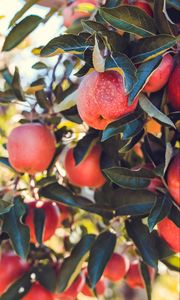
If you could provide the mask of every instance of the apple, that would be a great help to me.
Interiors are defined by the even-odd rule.
[[[65,205],[58,203],[57,204],[57,205],[60,211],[59,218],[59,226],[66,220],[70,219],[70,217],[71,215],[69,210],[68,207],[65,206]]]
[[[44,242],[50,239],[54,234],[59,224],[59,220],[60,212],[58,206],[54,203],[50,201],[43,201],[45,202],[39,201],[32,201],[28,203],[28,213],[25,219],[25,224],[29,227],[30,231],[30,239],[32,243],[37,243],[36,238],[34,220],[35,209],[43,209],[45,214],[45,221],[44,225],[43,238],[42,237],[43,242]]]
[[[8,252],[6,253],[2,253],[0,259],[0,295],[2,295],[11,284],[12,284],[28,270],[29,264],[25,261],[23,260],[12,252]]]
[[[167,182],[170,194],[171,194],[176,203],[180,206],[180,153],[179,153],[177,154],[176,154],[170,163],[170,164],[167,171]]]
[[[124,0],[123,4],[133,5],[145,11],[148,15],[152,17],[153,16],[153,12],[151,6],[149,5],[147,1],[139,0],[141,1],[137,0],[138,1],[134,0]]]
[[[105,268],[104,273],[103,271],[103,276],[114,282],[118,281],[125,277],[126,274],[130,266],[130,263],[127,257],[123,255],[121,255],[117,253],[113,253],[113,254],[110,259]]]
[[[64,9],[62,13],[64,20],[64,26],[69,27],[78,19],[82,18],[86,18],[90,16],[91,13],[95,8],[97,4],[97,0],[75,0],[75,1]]]
[[[33,284],[30,290],[22,299],[23,300],[53,300],[54,298],[53,299],[53,294],[51,292],[47,290],[41,285],[37,282]]]
[[[82,120],[86,122],[90,126],[96,129],[103,130],[110,123],[121,117],[125,116],[129,113],[134,111],[138,103],[138,99],[136,98],[131,105],[128,105],[128,96],[126,92],[124,87],[123,78],[118,72],[114,71],[107,71],[100,73],[94,71],[89,74],[85,75],[78,89],[77,104],[77,108]]]
[[[66,173],[70,183],[71,183],[76,186],[83,187],[87,186],[88,187],[92,187],[97,188],[103,185],[106,181],[102,173],[100,166],[100,160],[102,149],[100,144],[96,144],[91,150],[84,160],[83,160],[77,165],[75,164],[75,160],[73,154],[73,149],[69,149],[66,155],[65,160],[65,167]]]
[[[30,123],[24,124],[19,126],[12,130],[8,138],[7,147],[9,158],[10,163],[15,170],[22,173],[26,172],[33,176],[36,172],[41,172],[46,170],[51,162],[55,152],[55,147],[56,143],[54,135],[51,132],[46,126],[38,123]]]
[[[145,285],[142,274],[141,273],[139,262],[136,260],[137,261],[133,261],[130,265],[130,267],[127,273],[126,279],[125,280],[129,287],[134,288],[145,288]],[[152,282],[155,276],[155,270],[152,268],[148,266],[149,274]]]
[[[151,75],[143,89],[143,92],[150,93],[158,91],[163,88],[168,81],[169,78],[172,70],[173,69],[174,61],[171,55],[169,54],[165,54],[162,59],[161,63],[160,64],[154,71]]]
[[[180,228],[177,227],[171,220],[166,217],[167,218],[165,218],[157,224],[158,232],[160,236],[168,245],[174,252],[180,252]]]
[[[168,84],[167,95],[168,93],[168,98],[169,102],[175,110],[180,111],[180,65],[177,65],[174,70],[170,76]]]

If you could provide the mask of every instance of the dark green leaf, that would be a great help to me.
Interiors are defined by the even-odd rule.
[[[167,0],[167,3],[176,9],[180,10],[180,5],[179,0]]]
[[[30,15],[25,18],[20,22],[16,25],[15,25],[6,38],[3,47],[2,51],[9,51],[16,47],[20,42],[24,40],[24,38],[28,36],[42,21],[42,20],[43,19],[38,16],[34,15]]]
[[[44,209],[40,208],[35,208],[34,213],[34,221],[33,219],[34,223],[36,239],[39,244],[42,244],[43,237],[43,233],[45,222],[45,214]]]
[[[130,219],[126,221],[126,229],[129,236],[134,242],[140,253],[142,257],[144,262],[149,265],[156,269],[157,268],[158,256],[157,250],[156,250],[154,241],[153,236],[149,231],[147,226],[143,224],[141,220],[137,219]]]
[[[155,247],[158,253],[158,259],[160,259],[161,260],[173,255],[174,253],[168,246],[166,242],[162,239],[159,236],[157,232],[158,231],[154,231],[150,234],[152,234],[155,242]]]
[[[18,68],[16,66],[15,70],[14,77],[13,75],[12,87],[15,94],[18,100],[23,101],[25,101],[25,96],[23,90],[21,86],[21,82]]]
[[[146,289],[147,295],[148,300],[149,300],[153,299],[151,297],[152,289],[151,284],[151,280],[149,270],[147,265],[143,262],[140,263],[141,273],[142,275],[144,280]]]
[[[4,91],[0,91],[0,103],[6,104],[10,102],[16,98],[13,91],[11,90],[8,90]]]
[[[42,62],[39,62],[35,63],[32,67],[33,69],[38,70],[47,69],[48,68],[46,64]]]
[[[3,195],[0,199],[0,215],[2,215],[10,211],[10,210],[14,204],[14,200],[13,193],[9,192],[7,192],[7,193]]]
[[[51,105],[48,98],[47,97],[47,96],[44,90],[43,89],[36,92],[35,93],[36,98],[38,103],[40,106],[41,107],[44,109],[48,110],[51,106]]]
[[[96,284],[99,280],[100,279],[105,268],[108,262],[111,257],[115,247],[116,243],[116,235],[112,233],[109,231],[105,231],[99,235],[91,249],[88,264],[88,276],[90,284],[92,288],[95,288]]]
[[[173,205],[171,209],[170,214],[169,213],[168,218],[173,222],[174,222],[175,225],[179,228],[180,228],[180,214],[179,209],[175,206]]]
[[[38,267],[36,269],[36,275],[37,279],[40,283],[43,286],[48,290],[52,292],[54,292],[56,285],[56,272],[54,268],[50,265],[38,265]]]
[[[140,141],[144,134],[144,129],[143,129],[139,132],[132,138],[128,140],[125,140],[126,143],[124,145],[123,142],[121,147],[120,145],[119,152],[120,153],[125,153],[131,150],[138,141]]]
[[[66,258],[62,264],[60,271],[58,275],[57,284],[57,291],[60,292],[64,291],[67,288],[71,285],[78,275],[81,269],[83,263],[86,259],[91,248],[95,240],[95,235],[91,234],[83,236],[79,243],[75,246],[71,253],[69,257]]]
[[[102,24],[101,23],[90,20],[83,20],[82,23],[82,25],[85,31],[91,33],[89,34],[100,33],[106,30],[106,27]]]
[[[166,0],[155,0],[154,3],[154,18],[157,29],[158,27],[158,32],[164,34],[170,34],[171,36],[172,32],[170,26],[166,17],[164,9],[166,8]]]

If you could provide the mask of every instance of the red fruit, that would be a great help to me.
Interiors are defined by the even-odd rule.
[[[169,54],[165,54],[167,55],[164,55],[162,60],[160,64],[155,70],[150,77],[147,83],[143,89],[144,92],[149,93],[155,92],[160,90],[168,81],[170,75],[173,68],[173,66],[174,62],[172,56]]]
[[[55,151],[55,137],[47,127],[38,123],[31,123],[27,124],[24,124],[12,130],[12,131],[8,139],[7,147],[9,155],[9,160],[13,168],[19,172],[26,172],[32,175],[37,172],[41,172],[47,169],[54,155]]]
[[[138,261],[135,261],[131,263],[129,270],[126,277],[126,283],[132,288],[137,288],[137,287],[141,288],[145,288],[145,284],[141,273],[140,266]],[[153,280],[155,275],[155,270],[153,268],[149,267],[148,267],[151,280]]]
[[[170,103],[174,109],[179,111],[180,109],[180,65],[178,65],[174,70],[171,75],[169,79],[168,86],[168,91],[167,89],[168,95],[168,99]]]
[[[76,300],[77,296],[82,290],[85,283],[85,276],[83,272],[76,278],[76,280],[74,282],[68,289],[61,293],[55,295],[55,299],[62,300]]]
[[[72,3],[72,4],[68,6],[63,10],[64,26],[69,27],[73,24],[75,20],[82,18],[86,18],[90,16],[92,10],[95,9],[95,8],[97,4],[97,0],[77,0]],[[83,5],[81,7],[81,4],[85,4]],[[87,4],[87,9],[86,7]]]
[[[58,206],[50,201],[40,202],[42,201],[33,201],[28,203],[28,213],[25,220],[25,225],[29,226],[30,232],[30,239],[32,243],[37,243],[36,239],[34,222],[34,218],[35,208],[37,209],[40,208],[44,210],[45,214],[45,221],[43,235],[43,242],[47,241],[48,240],[54,235],[55,231],[58,226],[59,222],[59,218],[60,212]]]
[[[180,252],[180,228],[177,227],[170,219],[166,218],[159,222],[157,226],[158,228],[158,232],[159,234],[165,241],[171,249],[175,252]]]
[[[146,2],[148,1],[145,1],[141,0],[143,1],[129,0],[124,0],[124,4],[134,5],[134,6],[138,7],[146,12],[148,15],[152,17],[153,16],[153,12],[150,5]]]
[[[100,166],[100,158],[102,150],[100,145],[95,145],[85,159],[77,165],[75,165],[75,162],[72,149],[68,150],[65,160],[65,168],[67,175],[68,178],[71,183],[77,186],[83,187],[84,186],[92,187],[96,188],[102,186],[105,182],[106,181],[102,173]]]
[[[59,225],[61,225],[65,220],[69,219],[70,215],[70,211],[69,211],[68,207],[64,206],[66,205],[61,204],[57,204],[58,207],[60,211],[59,218]]]
[[[11,284],[12,284],[28,270],[28,263],[24,261],[19,257],[12,252],[8,252],[10,253],[3,253],[0,258],[0,295],[2,295]]]
[[[170,163],[167,173],[167,182],[169,190],[173,198],[178,205],[180,205],[180,153],[178,153],[172,160]]]
[[[110,259],[102,275],[110,280],[115,282],[121,280],[126,274],[128,270],[130,265],[129,261],[126,256],[117,254],[118,253],[113,253],[113,254]]]
[[[138,102],[137,98],[129,107],[128,104],[128,96],[126,92],[124,87],[123,78],[118,72],[114,71],[107,71],[103,73],[99,73],[95,71],[85,76],[80,85],[78,90],[78,94],[77,105],[78,111],[82,119],[90,126],[96,129],[103,130],[108,124],[117,119],[126,115],[131,112],[135,110]]]
[[[105,282],[103,278],[101,278],[96,285],[96,292],[98,296],[104,295],[106,287]],[[90,297],[94,297],[93,291],[91,289],[87,284],[85,284],[82,290],[82,293],[87,296]]]
[[[21,299],[24,300],[53,300],[54,298],[53,299],[53,294],[52,294],[42,286],[38,283],[34,283],[31,288],[29,292]]]

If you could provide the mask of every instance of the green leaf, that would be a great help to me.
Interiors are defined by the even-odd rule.
[[[113,182],[119,186],[122,187],[133,189],[140,189],[145,188],[149,185],[151,181],[155,176],[155,174],[150,170],[145,169],[141,169],[137,171],[132,170],[122,167],[110,167],[112,168],[104,169],[103,170],[103,171],[108,178]]]
[[[43,19],[38,16],[34,15],[30,15],[23,19],[23,20],[13,27],[13,28],[9,33],[5,40],[2,51],[9,51],[13,49],[14,48],[30,34],[42,21]]]
[[[167,3],[173,7],[178,10],[180,10],[180,5],[179,0],[167,0]]]
[[[159,236],[157,232],[158,231],[154,231],[151,233],[154,239],[155,243],[155,247],[158,253],[158,259],[161,260],[171,256],[174,255],[174,252],[170,249],[165,241],[161,238]]]
[[[138,68],[136,74],[137,80],[132,90],[129,95],[128,101],[129,105],[132,104],[133,101],[138,95],[146,84],[151,74],[154,70],[154,69],[158,67],[162,58],[160,55],[159,56],[152,59],[151,60],[141,64]]]
[[[62,35],[51,40],[46,46],[41,49],[41,56],[52,56],[60,54],[67,52],[71,54],[79,54],[83,52],[90,46],[88,42],[83,37],[78,35],[66,34],[67,35]]]
[[[171,209],[170,214],[169,213],[168,218],[173,222],[174,222],[175,225],[179,228],[180,228],[180,222],[179,209],[175,206],[173,205]]]
[[[120,53],[115,53],[117,54],[111,54],[111,56],[108,56],[105,63],[105,70],[113,70],[118,72],[123,78],[126,91],[127,95],[132,89],[136,82],[136,69],[131,60],[124,54]]]
[[[70,286],[76,278],[80,272],[83,263],[86,259],[91,248],[95,240],[95,235],[91,234],[86,234],[88,235],[83,236],[80,241],[74,248],[71,253],[69,257],[65,258],[65,259],[61,266],[57,281],[57,291],[60,292],[64,291],[64,290]]]
[[[99,235],[91,249],[88,264],[88,276],[90,284],[92,288],[95,288],[97,282],[98,282],[102,275],[105,268],[113,253],[116,243],[116,235],[112,233],[109,231],[105,231]]]
[[[43,233],[45,222],[45,213],[44,209],[40,208],[35,208],[34,213],[34,221],[33,219],[34,223],[36,239],[39,244],[42,244]]]
[[[164,34],[168,34],[172,35],[172,33],[170,25],[167,18],[166,17],[165,13],[166,7],[166,0],[155,0],[154,3],[154,14],[153,14],[156,26],[158,28],[158,32]]]
[[[123,30],[127,32],[137,34],[143,37],[146,37],[155,35],[156,31],[156,29],[152,18],[147,15],[143,10],[137,7],[126,5],[128,6],[121,6],[113,8],[107,9],[109,8],[103,8],[99,9],[99,12],[102,18],[108,23],[114,27],[114,28]]]
[[[47,96],[44,90],[42,89],[43,90],[36,91],[35,94],[37,101],[40,107],[44,109],[49,110],[51,106],[51,105]]]
[[[160,34],[154,37],[143,38],[132,44],[133,48],[132,52],[132,56],[131,58],[134,63],[141,63],[152,59],[164,53],[176,44],[176,40],[173,36],[166,34]]]
[[[37,280],[38,280],[41,285],[48,290],[52,292],[54,292],[54,291],[56,287],[56,272],[54,267],[50,265],[38,265],[35,271]]]
[[[85,31],[91,33],[89,34],[99,33],[103,33],[101,32],[106,31],[106,27],[102,24],[98,22],[90,20],[82,20],[81,22],[83,27]]]
[[[75,89],[75,91],[68,95],[67,96],[63,101],[59,103],[59,98],[58,100],[58,104],[54,105],[54,111],[57,113],[64,111],[65,111],[72,108],[73,107],[77,104],[77,92]]]
[[[15,173],[17,172],[11,167],[11,166],[7,157],[0,157],[0,164],[1,164],[6,167],[11,171]]]
[[[170,270],[180,272],[180,258],[177,254],[177,256],[175,255],[173,255],[167,258],[163,259],[162,260],[162,261]]]
[[[15,100],[15,96],[12,90],[7,90],[5,91],[0,91],[0,103],[6,104],[12,101],[13,100]]]
[[[48,68],[46,64],[42,62],[38,61],[40,62],[35,62],[37,63],[33,64],[32,68],[36,70],[48,69],[46,68]]]
[[[12,27],[17,21],[18,20],[24,15],[27,10],[33,6],[33,4],[37,3],[40,0],[28,0],[28,2],[26,2],[22,8],[17,12],[11,21],[9,25],[9,27]]]
[[[144,129],[143,129],[134,136],[131,139],[127,140],[121,140],[126,143],[122,143],[122,145],[120,145],[119,152],[120,153],[125,153],[131,150],[134,146],[136,144],[141,140],[144,134]]]
[[[10,192],[5,193],[0,200],[0,215],[2,215],[10,211],[11,207],[12,208],[14,204],[14,193],[10,191]]]
[[[26,259],[27,256],[29,252],[29,242],[30,238],[29,229],[26,225],[23,224],[22,219],[26,212],[25,207],[20,198],[15,198],[14,203],[14,205],[9,212],[4,215],[3,222],[3,226],[2,230],[8,233],[16,253],[24,259]]]
[[[139,98],[139,104],[144,111],[151,117],[152,117],[161,122],[174,128],[175,128],[175,126],[171,119],[164,114],[150,102],[150,100],[143,94],[141,94]]]
[[[172,205],[172,200],[170,199],[168,194],[167,194],[162,197],[157,199],[156,203],[155,204],[148,217],[148,226],[151,233],[153,229],[154,229],[155,225],[167,216],[169,215]]]
[[[15,70],[14,77],[13,75],[12,87],[15,94],[18,100],[23,101],[25,101],[25,97],[21,84],[20,76],[18,68],[16,66]]]
[[[145,263],[141,261],[140,263],[141,273],[143,277],[145,284],[147,295],[148,300],[151,300],[152,299],[151,294],[152,293],[151,280],[149,271],[148,267]]]
[[[129,236],[134,242],[142,257],[144,262],[149,265],[156,269],[157,267],[158,259],[158,255],[157,250],[156,250],[154,241],[153,236],[149,231],[147,226],[143,224],[141,220],[137,219],[130,219],[126,221],[126,229]]]

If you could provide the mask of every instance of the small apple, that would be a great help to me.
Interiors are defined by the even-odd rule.
[[[168,88],[167,93],[168,91],[168,98],[169,102],[175,110],[180,111],[180,65],[177,65],[174,70],[170,76],[168,84]]]
[[[179,153],[177,154],[176,154],[170,163],[170,164],[167,171],[167,182],[170,194],[171,194],[175,202],[180,206],[180,153]]]
[[[33,284],[30,290],[22,299],[23,300],[53,300],[54,298],[53,299],[53,294],[47,290],[41,285],[37,282]]]
[[[113,254],[110,259],[105,268],[104,273],[103,271],[103,276],[114,282],[118,281],[125,277],[126,274],[130,266],[130,263],[127,257],[123,255],[121,255],[117,253],[113,253]]]
[[[157,224],[158,230],[158,232],[160,236],[168,245],[174,252],[180,252],[180,228],[177,227],[171,220],[166,217],[167,218],[165,218]]]

